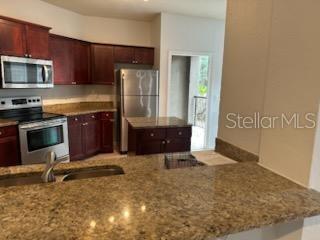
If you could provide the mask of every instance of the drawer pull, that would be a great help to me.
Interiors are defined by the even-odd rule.
[[[167,140],[167,144],[170,144],[171,141],[169,140]]]
[[[114,122],[115,120],[114,119],[110,119],[110,122]]]
[[[150,137],[154,137],[154,133],[150,133]]]
[[[96,116],[92,115],[92,118],[95,119],[95,117]]]
[[[78,121],[78,118],[73,119],[76,121]]]
[[[165,145],[166,143],[166,141],[162,141],[162,144]]]
[[[2,133],[0,130],[0,135],[1,137]]]
[[[179,130],[178,135],[181,136],[182,134],[181,130],[180,132]]]
[[[106,114],[106,117],[109,117],[109,114]]]

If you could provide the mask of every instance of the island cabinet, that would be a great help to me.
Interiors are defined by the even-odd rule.
[[[118,63],[136,64],[149,65],[153,65],[154,63],[154,50],[153,48],[141,47],[119,46],[115,46],[114,49],[114,54],[115,62]]]
[[[10,126],[8,127],[1,127],[0,130],[0,167],[19,165],[21,164],[20,157],[19,143],[17,126]]]
[[[113,152],[113,113],[105,112],[95,113],[68,117],[69,148],[70,156],[71,161],[80,160],[94,155],[100,152]]]
[[[159,128],[155,128],[135,129],[129,125],[129,152],[137,155],[141,155],[162,153],[166,153],[181,152],[190,151],[191,147],[191,138],[192,132],[191,127],[177,127]]]
[[[50,28],[34,24],[29,23],[22,21],[0,16],[0,55],[5,55],[21,57],[26,57],[44,59],[50,59],[49,48],[49,32]]]

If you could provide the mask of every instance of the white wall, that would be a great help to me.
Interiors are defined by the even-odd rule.
[[[161,13],[161,40],[160,63],[160,100],[161,104],[160,109],[160,115],[167,115],[168,84],[168,70],[169,52],[174,51],[203,54],[204,55],[212,54],[213,66],[211,78],[213,83],[210,90],[214,97],[209,107],[210,111],[209,121],[218,122],[218,117],[220,93],[220,86],[222,66],[224,39],[224,32],[225,22],[218,20],[206,18],[192,17],[165,13]],[[213,144],[217,129],[213,129],[209,132],[211,136],[209,141]]]
[[[151,46],[151,23],[147,22],[106,18],[90,17],[84,16],[49,4],[38,0],[0,0],[0,15],[6,16],[47,26],[52,28],[51,33],[89,41],[105,43],[112,43],[143,46]],[[33,95],[42,95],[45,100],[44,104],[51,104],[59,102],[69,102],[102,99],[114,99],[114,92],[113,87],[107,86],[57,86],[52,90],[0,90],[0,96]]]

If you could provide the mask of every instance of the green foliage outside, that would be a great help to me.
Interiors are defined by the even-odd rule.
[[[200,78],[198,82],[198,92],[200,96],[206,97],[208,92],[208,73],[209,61],[209,57],[207,56],[201,56],[200,59]]]

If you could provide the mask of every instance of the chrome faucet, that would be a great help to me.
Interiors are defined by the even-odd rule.
[[[51,182],[55,182],[55,178],[53,170],[55,166],[59,164],[60,163],[66,159],[62,158],[57,160],[55,152],[51,152],[53,151],[49,152],[48,151],[46,158],[46,166],[44,171],[41,177],[44,182],[46,183]]]

